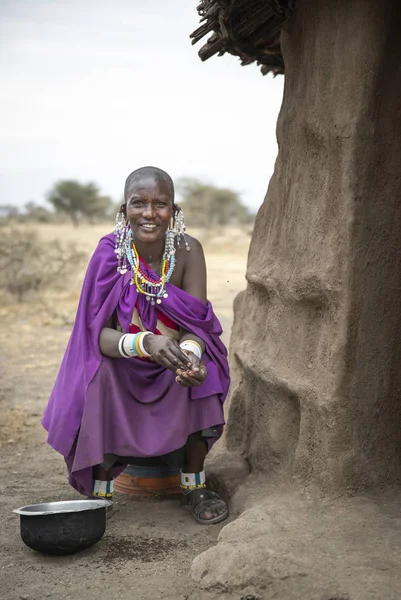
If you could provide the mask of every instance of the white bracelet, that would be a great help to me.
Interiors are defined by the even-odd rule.
[[[140,336],[139,343],[139,347],[142,354],[146,357],[150,357],[152,355],[146,351],[144,347],[143,342],[146,336],[149,335],[153,335],[153,333],[148,331],[144,331]]]
[[[125,335],[122,335],[119,340],[118,345],[118,350],[120,355],[125,358],[128,358],[128,356],[127,356],[123,353],[122,346],[124,339]]]
[[[194,354],[201,360],[202,356],[202,351],[200,346],[197,342],[190,340],[186,340],[179,345],[182,350],[186,350],[191,352]]]
[[[147,357],[151,356],[144,348],[143,343],[143,339],[148,335],[152,334],[152,332],[145,331],[134,334],[126,334],[121,337],[118,343],[118,350],[121,356],[125,358],[130,358],[136,356],[140,356]],[[138,343],[140,352],[138,355],[135,342],[139,335],[139,339]]]
[[[132,347],[132,343],[134,336],[134,334],[126,334],[122,336],[121,337],[118,344],[118,350],[120,354],[123,358],[130,358],[135,355],[135,352]]]

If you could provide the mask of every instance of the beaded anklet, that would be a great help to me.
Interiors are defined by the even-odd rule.
[[[181,481],[180,486],[184,494],[184,495],[189,493],[196,489],[202,489],[206,487],[206,476],[205,471],[195,473],[187,473],[181,472]]]
[[[111,499],[113,497],[114,487],[114,480],[108,481],[93,480],[93,486],[92,497],[99,498]]]

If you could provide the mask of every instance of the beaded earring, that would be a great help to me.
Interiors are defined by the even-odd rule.
[[[128,271],[127,264],[127,243],[129,239],[128,232],[130,228],[126,224],[126,219],[124,213],[120,210],[116,216],[114,233],[115,235],[115,252],[117,256],[118,260],[118,265],[117,270],[120,274],[124,274]]]
[[[185,232],[186,234],[186,228],[184,218],[184,214],[181,208],[177,206],[174,216],[173,229],[177,237],[177,244],[179,248],[180,246],[181,237],[185,245],[185,247],[188,252],[191,249],[186,239]]]

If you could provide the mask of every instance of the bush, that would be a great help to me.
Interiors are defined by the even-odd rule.
[[[53,212],[49,210],[44,206],[38,205],[33,202],[28,202],[25,207],[25,212],[23,216],[23,221],[33,221],[41,223],[54,223],[59,220],[58,216]]]
[[[18,302],[22,302],[27,293],[36,293],[48,287],[64,282],[77,271],[77,267],[86,257],[85,253],[78,251],[73,244],[61,245],[58,241],[50,242],[45,242],[39,239],[38,235],[30,230],[14,229],[7,231],[3,231],[0,240],[0,289],[16,298]]]

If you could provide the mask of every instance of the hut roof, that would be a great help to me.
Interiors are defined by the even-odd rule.
[[[290,15],[296,0],[202,0],[197,8],[202,24],[191,36],[193,45],[210,33],[212,34],[198,52],[202,62],[216,54],[220,56],[227,52],[239,57],[243,66],[255,62],[260,66],[263,74],[271,72],[275,75],[284,73],[284,61],[281,53],[280,40],[281,29],[284,22]]]

